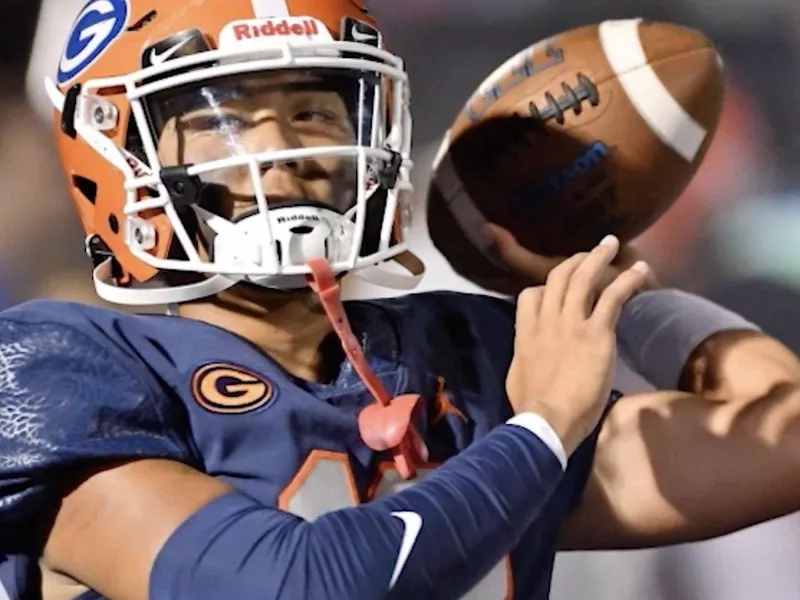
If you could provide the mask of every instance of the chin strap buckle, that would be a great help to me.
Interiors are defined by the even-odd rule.
[[[394,189],[395,186],[400,173],[400,169],[402,165],[402,158],[401,154],[395,151],[391,151],[391,158],[378,173],[378,181],[380,186],[388,190]]]
[[[203,189],[203,184],[198,176],[189,175],[188,170],[192,165],[183,165],[174,167],[165,167],[160,170],[160,178],[166,189],[175,208],[178,212],[184,211],[199,203]]]

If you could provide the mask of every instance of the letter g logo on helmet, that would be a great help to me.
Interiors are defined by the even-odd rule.
[[[60,61],[57,78],[58,84],[63,85],[76,78],[97,60],[100,56],[125,29],[130,12],[127,0],[90,0],[76,18]]]

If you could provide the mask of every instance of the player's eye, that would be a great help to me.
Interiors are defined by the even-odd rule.
[[[205,114],[189,115],[184,121],[187,127],[193,130],[201,132],[228,131],[238,131],[246,128],[249,124],[246,119],[241,116],[234,113],[209,113]]]
[[[312,110],[304,110],[296,112],[293,117],[293,122],[305,123],[336,124],[338,120],[337,116],[333,112],[324,110],[314,109]]]

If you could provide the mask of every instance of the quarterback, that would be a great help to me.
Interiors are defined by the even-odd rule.
[[[800,363],[788,350],[739,317],[695,296],[653,286],[645,263],[619,261],[619,242],[610,236],[593,250],[550,265],[498,231],[498,249],[509,265],[533,282],[513,303],[481,296],[441,292],[379,301],[341,303],[338,280],[348,272],[389,287],[411,289],[422,271],[405,240],[413,212],[409,200],[411,123],[407,74],[361,0],[91,0],[78,15],[47,93],[54,106],[56,136],[67,183],[83,224],[98,294],[121,305],[168,305],[166,315],[137,315],[64,302],[34,301],[0,313],[0,580],[9,598],[146,600],[456,598],[491,600],[548,597],[554,554],[560,549],[640,547],[712,537],[790,512],[800,507]],[[610,387],[617,350],[663,392],[625,397]]]

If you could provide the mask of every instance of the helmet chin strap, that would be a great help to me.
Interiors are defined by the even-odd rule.
[[[394,257],[393,262],[363,268],[352,271],[353,275],[370,284],[395,290],[408,291],[415,289],[419,284],[425,273],[424,265],[412,252],[406,251]]]
[[[324,204],[312,202],[299,202],[294,204],[271,208],[266,215],[257,210],[239,216],[232,220],[221,217],[199,206],[194,207],[201,224],[200,232],[205,236],[213,262],[241,267],[245,271],[267,270],[276,273],[287,268],[304,266],[308,258],[323,257],[332,262],[339,262],[348,259],[353,243],[354,224],[333,208]],[[246,276],[247,281],[267,287],[287,289],[307,287],[304,275],[283,275]]]
[[[308,258],[324,257],[329,261],[345,261],[352,249],[354,224],[343,214],[322,203],[308,202],[271,209],[269,215],[271,229],[280,253],[278,260],[298,265],[307,264]],[[201,224],[201,231],[207,240],[215,258],[258,265],[269,264],[275,271],[279,265],[275,263],[276,254],[271,247],[266,247],[260,242],[265,238],[263,217],[256,210],[231,222],[199,206],[194,206],[195,211]],[[408,251],[395,258],[395,264],[374,265],[353,270],[354,275],[372,284],[396,290],[412,290],[419,284],[425,272],[423,264]],[[305,275],[268,275],[264,276],[244,276],[242,280],[270,289],[301,289],[309,285]]]
[[[116,285],[112,273],[112,259],[110,257],[93,269],[93,281],[99,297],[110,303],[139,306],[168,305],[170,314],[177,314],[176,306],[184,302],[216,295],[244,281],[272,289],[277,289],[240,276],[215,275],[201,281],[179,286],[166,286],[124,287]],[[391,272],[375,265],[352,273],[373,284],[400,290],[409,290],[415,288],[423,274],[415,274],[409,271],[408,276]],[[309,285],[306,276],[300,275],[296,277],[303,280],[303,284],[294,288],[299,289]]]
[[[116,285],[113,280],[112,267],[113,258],[109,257],[93,270],[93,279],[97,293],[102,299],[112,303],[130,305],[173,305],[204,297],[215,295],[232,287],[241,281],[241,277],[236,277],[216,275],[195,283],[178,286],[148,287],[124,287]]]
[[[281,206],[270,210],[268,214],[273,243],[265,244],[267,223],[262,214],[256,211],[232,221],[219,216],[197,205],[192,206],[198,218],[200,231],[214,260],[245,271],[262,269],[278,273],[274,275],[216,274],[194,283],[179,286],[149,285],[130,287],[117,286],[113,279],[111,258],[100,263],[92,273],[98,296],[109,302],[130,305],[173,305],[218,294],[241,282],[246,282],[273,290],[297,290],[310,287],[306,274],[280,274],[281,268],[310,266],[310,261],[322,259],[330,270],[330,262],[345,262],[352,251],[354,224],[349,218],[329,206],[318,203],[306,202],[288,206]],[[405,251],[384,263],[351,270],[354,275],[372,284],[398,290],[410,290],[416,287],[424,274],[424,266],[412,253]]]
[[[416,466],[428,460],[428,449],[413,424],[413,416],[423,408],[419,394],[409,394],[391,398],[387,390],[368,364],[361,347],[351,328],[342,303],[340,287],[328,262],[323,258],[313,258],[307,263],[312,273],[308,277],[309,286],[317,294],[349,361],[371,395],[375,402],[361,411],[358,421],[361,436],[366,445],[377,452],[391,451],[398,472],[405,479],[412,479],[416,474]]]

